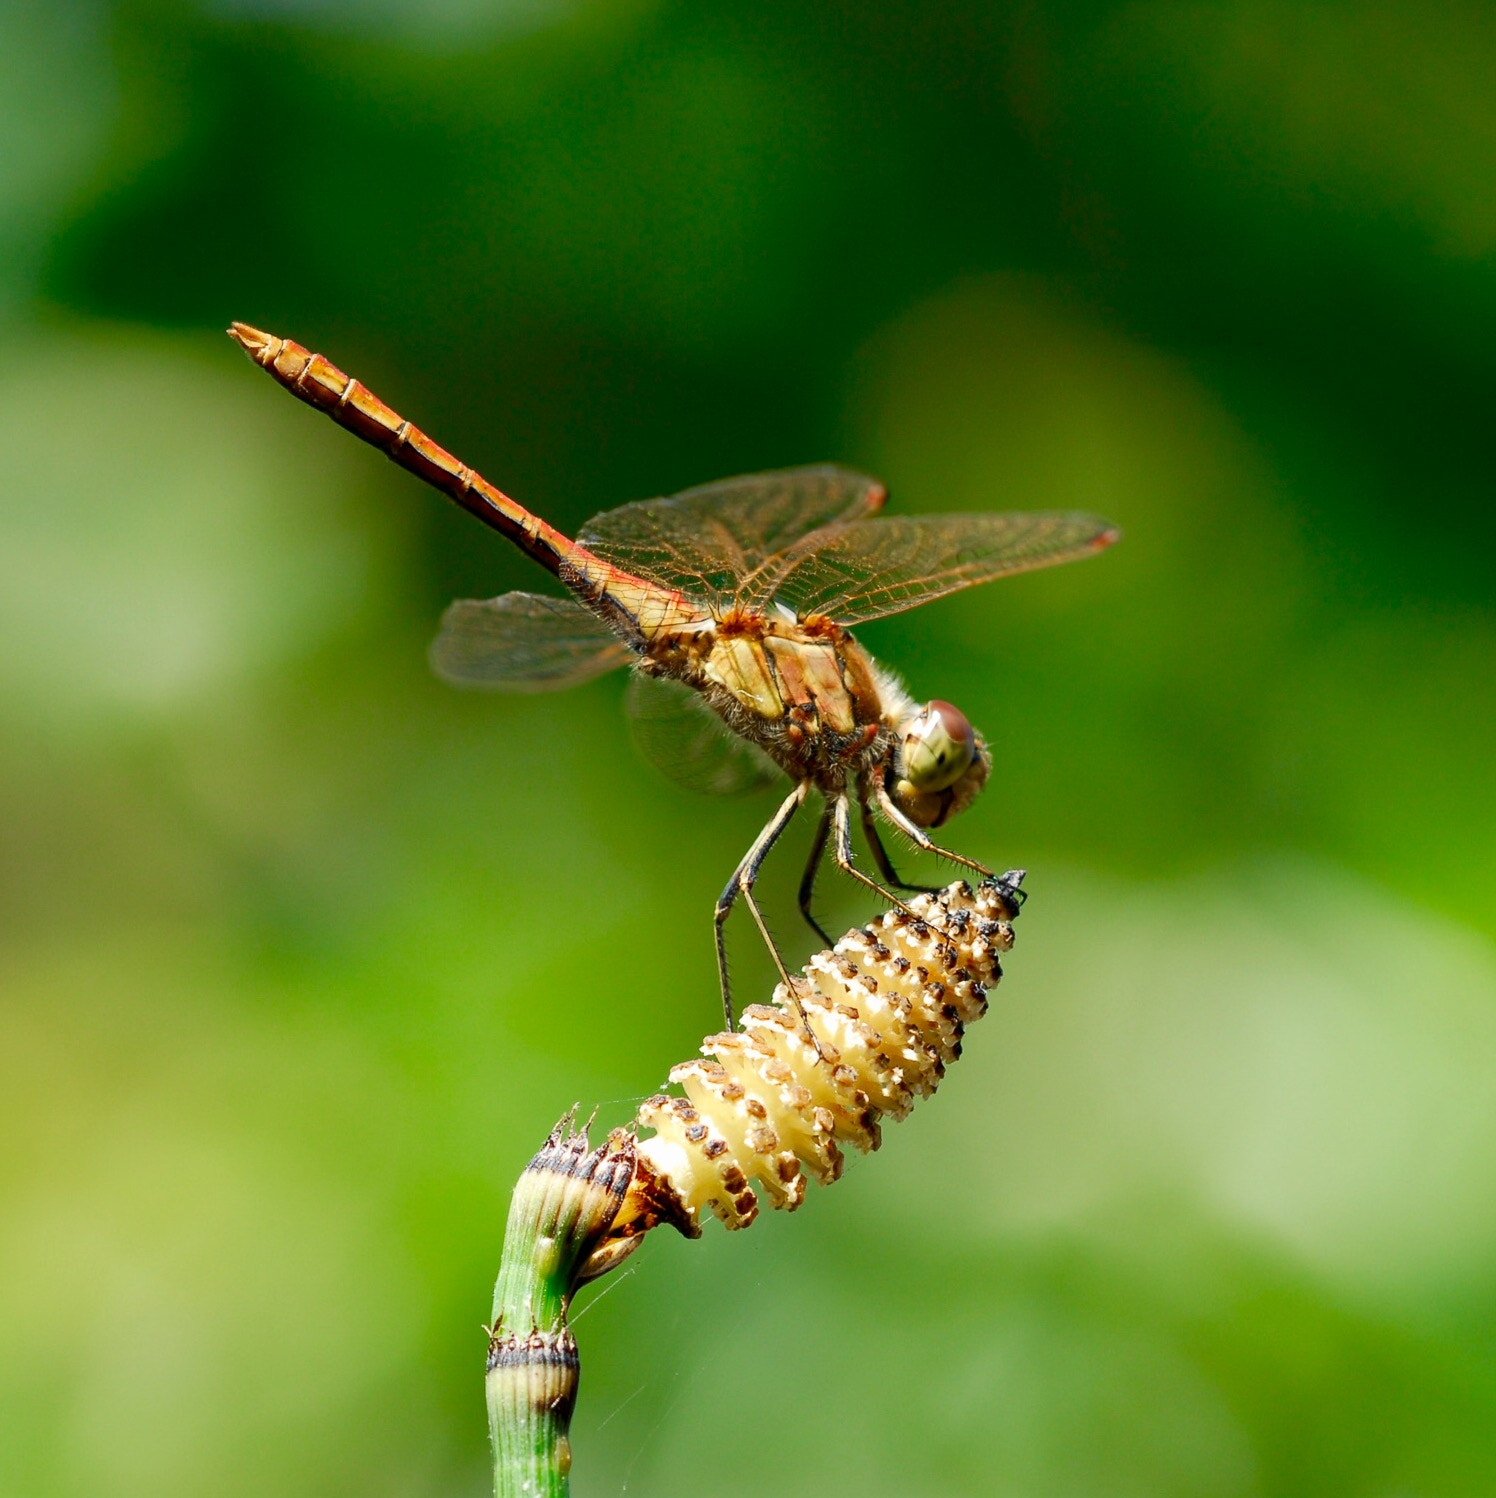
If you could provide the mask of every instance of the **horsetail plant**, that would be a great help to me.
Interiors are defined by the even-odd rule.
[[[1023,898],[1021,870],[971,885],[963,881],[914,898],[814,956],[791,982],[776,986],[771,1004],[748,1007],[738,1030],[709,1036],[698,1058],[672,1067],[668,1081],[681,1091],[648,1098],[630,1128],[616,1129],[594,1150],[571,1113],[563,1117],[520,1178],[511,1205],[494,1301],[486,1380],[496,1498],[564,1498],[569,1489],[569,1427],[581,1366],[566,1316],[574,1291],[623,1263],[650,1229],[665,1223],[694,1239],[710,1214],[730,1229],[749,1226],[758,1212],[757,1186],[771,1206],[792,1210],[804,1200],[806,1175],[828,1184],[842,1172],[844,1144],[869,1152],[879,1146],[881,1121],[903,1119],[918,1098],[932,1093],[960,1050],[965,1027],[983,1014]]]

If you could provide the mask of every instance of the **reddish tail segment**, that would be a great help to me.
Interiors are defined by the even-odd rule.
[[[517,503],[392,410],[362,384],[301,345],[235,321],[227,332],[255,361],[287,389],[443,493],[487,525],[507,537],[542,566],[558,577],[569,563],[573,572],[586,572],[587,555],[576,544]]]

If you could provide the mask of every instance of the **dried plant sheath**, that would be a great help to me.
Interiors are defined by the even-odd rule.
[[[642,1105],[633,1129],[616,1130],[594,1151],[567,1115],[521,1176],[510,1211],[489,1347],[487,1389],[497,1498],[567,1493],[570,1462],[569,1427],[580,1375],[576,1345],[565,1321],[575,1288],[619,1265],[653,1227],[666,1223],[695,1238],[709,1214],[733,1229],[749,1225],[758,1211],[755,1184],[772,1206],[793,1209],[803,1201],[806,1175],[830,1183],[842,1171],[842,1146],[877,1149],[882,1119],[898,1120],[934,1088],[960,1052],[965,1026],[983,1014],[1022,901],[1021,870],[972,886],[964,882],[917,898],[813,957],[791,985],[779,984],[772,1003],[745,1011],[742,1030],[707,1037],[700,1058],[673,1067],[669,1079],[684,1095],[657,1095]]]

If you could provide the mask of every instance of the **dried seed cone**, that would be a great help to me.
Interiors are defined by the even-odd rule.
[[[793,1209],[804,1199],[806,1174],[825,1184],[840,1175],[844,1143],[869,1152],[880,1143],[880,1119],[905,1117],[916,1099],[934,1091],[949,1064],[959,1056],[965,1026],[985,1013],[987,991],[1001,978],[1000,955],[1011,948],[1023,871],[1012,871],[974,887],[964,882],[914,899],[813,957],[789,988],[778,985],[771,1004],[745,1010],[741,1032],[712,1035],[702,1045],[703,1058],[674,1066],[668,1079],[685,1094],[652,1096],[639,1110],[637,1125],[655,1132],[638,1143],[635,1175],[614,1232],[629,1235],[667,1220],[694,1237],[709,1212],[731,1229],[746,1227],[758,1213],[755,1185],[774,1207]]]

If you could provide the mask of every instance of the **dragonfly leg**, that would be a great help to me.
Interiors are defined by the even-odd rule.
[[[794,987],[772,935],[751,892],[765,858],[803,803],[811,787],[807,780],[797,785],[756,839],[742,859],[718,901],[715,912],[715,940],[720,983],[727,1028],[732,1031],[736,1023],[732,1005],[725,942],[725,923],[737,898],[741,895],[755,920],[786,986],[793,993]]]
[[[895,869],[877,828],[872,809],[865,798],[859,797],[859,810],[862,829],[875,863],[883,879],[891,888],[920,893],[936,893],[940,887],[914,884],[903,880]]]
[[[843,791],[837,795],[833,803],[833,817],[835,837],[834,855],[837,865],[846,873],[875,892],[879,897],[909,914],[914,914],[893,892],[856,867],[853,858],[849,799]]]
[[[798,893],[799,907],[805,921],[828,947],[833,946],[833,940],[816,919],[811,908],[815,882],[831,829],[832,809],[829,802],[823,809],[819,818]]]
[[[929,837],[928,833],[904,814],[893,801],[886,788],[881,784],[876,784],[875,792],[880,807],[891,822],[923,851],[929,852],[975,872],[983,878],[991,877],[992,871],[980,863],[965,856],[939,846]]]

